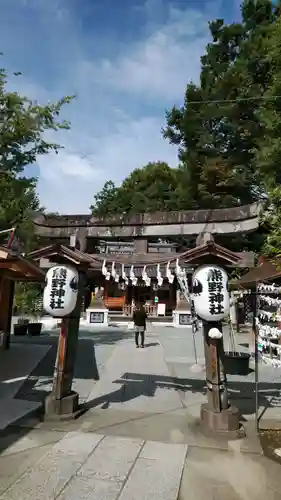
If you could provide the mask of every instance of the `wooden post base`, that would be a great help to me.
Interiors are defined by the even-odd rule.
[[[207,403],[203,403],[201,407],[201,422],[203,426],[207,429],[213,432],[223,432],[221,433],[229,432],[238,431],[240,427],[240,414],[238,409],[232,406],[225,410],[218,412],[214,412],[214,410],[209,408]]]
[[[79,395],[75,392],[71,392],[70,394],[60,399],[56,399],[55,395],[52,393],[47,396],[45,400],[45,419],[52,420],[71,420],[75,419],[79,417],[83,411],[79,406]]]

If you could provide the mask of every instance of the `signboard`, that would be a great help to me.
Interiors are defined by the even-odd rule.
[[[187,313],[181,314],[180,312],[179,317],[179,325],[191,325],[192,323],[192,318],[191,314],[185,314]]]
[[[46,313],[54,317],[63,317],[72,313],[76,306],[78,291],[78,282],[79,278],[78,271],[74,268],[62,265],[56,265],[48,270],[46,276],[46,284],[43,295],[43,307]]]
[[[214,265],[205,265],[200,267],[194,272],[192,281],[194,306],[197,315],[202,319],[206,321],[212,321],[216,322],[221,320],[228,315],[230,306],[230,300],[228,290],[228,277],[226,271],[221,267]]]
[[[90,315],[90,323],[93,324],[93,323],[97,324],[104,323],[104,313],[102,312],[91,312]]]
[[[164,303],[158,303],[157,306],[157,315],[161,315],[165,316],[166,308],[166,304]]]

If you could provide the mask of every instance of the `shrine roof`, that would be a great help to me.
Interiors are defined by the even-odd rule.
[[[68,247],[67,245],[53,244],[37,250],[29,254],[30,257],[35,260],[44,259],[55,259],[56,257],[60,257],[72,262],[77,265],[83,264],[90,268],[101,269],[103,261],[105,260],[109,263],[115,262],[117,264],[130,266],[131,265],[141,266],[146,265],[165,264],[170,261],[175,261],[181,255],[172,252],[166,253],[148,253],[140,254],[136,253],[127,255],[120,254],[120,255],[101,253],[103,254],[90,254]]]
[[[33,261],[28,258],[22,256],[18,254],[12,250],[4,246],[0,246],[0,275],[16,281],[44,281],[45,277],[45,272]]]
[[[53,258],[60,257],[76,265],[82,265],[88,267],[93,264],[93,260],[90,254],[88,254],[77,249],[73,249],[67,245],[53,244],[54,245],[49,245],[41,248],[30,253],[28,256],[37,261],[37,260],[47,258],[51,260]]]
[[[264,281],[272,281],[275,279],[280,279],[281,275],[281,271],[280,262],[269,261],[265,261],[260,265],[252,269],[239,279],[231,282],[231,289],[246,288],[252,288],[256,283]]]
[[[173,269],[178,259],[181,267],[190,267],[199,260],[209,255],[211,255],[223,261],[226,265],[230,265],[240,267],[250,267],[253,263],[253,253],[235,253],[228,250],[213,242],[212,241],[181,253],[170,252],[168,253],[135,253],[128,255],[104,254],[88,254],[64,245],[56,244],[47,246],[33,252],[28,256],[37,261],[40,259],[49,259],[55,261],[56,258],[61,258],[76,265],[91,269],[101,270],[104,260],[109,264],[113,263],[128,266],[134,265],[140,267],[146,265],[147,267],[159,264],[163,266],[170,262]]]
[[[197,246],[185,252],[181,257],[186,263],[195,263],[199,260],[210,255],[225,262],[226,264],[231,265],[235,265],[240,266],[245,256],[245,253],[237,253],[233,252],[222,246],[217,244],[213,241],[207,241],[206,243]]]

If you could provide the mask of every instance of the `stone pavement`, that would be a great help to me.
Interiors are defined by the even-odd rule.
[[[35,464],[18,477],[16,481],[1,494],[1,500],[28,500],[32,498],[39,500],[118,500],[167,500],[177,500],[178,493],[187,450],[187,446],[142,441],[138,439],[113,437],[107,437],[96,434],[87,434],[79,432],[69,432],[59,441]],[[10,456],[6,451],[6,457]]]
[[[127,332],[121,329],[113,328],[109,328],[102,331],[97,329],[90,331],[80,329],[73,384],[73,389],[79,393],[81,403],[85,402],[93,388],[93,384],[97,381],[104,371],[105,365],[119,341],[132,336],[132,332]],[[33,345],[48,346],[48,353],[31,373],[29,379],[21,388],[18,396],[30,400],[43,402],[47,394],[51,391],[58,341],[59,330],[42,333],[41,337],[34,338],[26,337],[21,340],[25,345]],[[12,352],[18,341],[18,337],[12,337]]]
[[[101,378],[94,386],[87,400],[87,406],[90,408],[111,408],[117,410],[133,410],[154,413],[175,410],[183,407],[179,394],[175,387],[165,360],[164,352],[158,341],[152,342],[149,336],[144,349],[136,349],[132,339],[127,339],[120,342],[115,348],[106,365],[106,369]]]
[[[84,380],[86,384],[82,395],[88,410],[77,422],[40,422],[30,419],[8,429],[0,439],[0,500],[23,500],[29,497],[47,500],[76,498],[136,500],[150,498],[193,500],[205,497],[216,500],[265,500],[280,499],[280,466],[261,456],[261,448],[250,419],[246,422],[247,438],[237,441],[203,434],[197,423],[201,402],[205,400],[204,377],[201,336],[197,335],[197,351],[199,362],[195,367],[192,337],[190,329],[178,330],[166,327],[152,327],[146,336],[147,347],[143,350],[134,348],[132,332],[113,331],[93,334],[91,338],[84,332],[80,341],[76,374],[82,389]],[[242,402],[246,382],[244,376],[231,381],[233,394],[237,394],[236,401]],[[46,376],[48,368],[52,374],[53,366],[49,351],[36,372],[38,378]],[[248,389],[253,401],[253,387],[251,381]],[[98,381],[93,377],[98,368]],[[47,338],[39,342],[50,342]],[[46,366],[47,361],[51,365],[51,369]]]
[[[185,331],[179,330],[174,331],[170,328],[165,328],[158,337],[165,352],[165,360],[172,375],[182,382],[181,399],[189,415],[199,419],[201,402],[205,400],[205,382],[204,349],[201,330],[197,332],[195,336],[196,344],[197,364],[195,364],[194,347],[192,335]],[[260,428],[281,427],[281,403],[280,378],[280,369],[259,362],[259,382],[258,386],[259,396],[259,418]],[[227,375],[229,397],[232,403],[239,408],[246,421],[255,422],[255,383],[254,360],[251,359],[249,376]],[[236,334],[236,344],[239,350],[248,352],[248,334]],[[229,349],[229,339],[228,328],[224,327],[224,342],[225,350]]]
[[[197,365],[195,361],[193,340],[190,328],[178,329],[162,326],[154,327],[149,325],[146,341],[148,345],[145,350],[136,350],[133,341],[133,332],[119,328],[110,328],[99,331],[80,330],[73,389],[79,393],[81,403],[86,402],[88,408],[95,412],[95,422],[103,419],[112,423],[112,412],[99,414],[98,409],[115,409],[115,415],[119,415],[115,419],[118,424],[125,418],[124,412],[154,414],[171,412],[178,415],[183,411],[190,423],[200,417],[200,405],[205,401],[205,377],[202,336],[201,332],[196,333],[196,343]],[[38,338],[25,338],[25,343],[31,347],[35,343],[40,344],[39,348],[48,348],[48,353],[36,367],[27,381],[20,388],[17,399],[42,403],[51,388],[57,345],[58,331]],[[259,368],[260,383],[259,388],[260,424],[262,428],[276,426],[281,420],[281,402],[278,369],[262,365]],[[253,422],[255,418],[254,371],[246,377],[228,376],[230,400],[240,409],[246,421]],[[241,348],[247,349],[244,345],[247,340],[243,334],[236,339]],[[18,374],[25,374],[25,368],[21,366],[23,360],[16,358],[20,365],[15,368]],[[18,341],[15,337],[11,349],[11,354],[15,352]],[[227,348],[227,332],[225,332],[225,343]]]
[[[280,465],[270,461],[257,453],[241,453],[236,442],[230,442],[228,451],[203,445],[199,442],[192,446],[143,440],[137,437],[123,438],[93,432],[47,430],[42,427],[23,435],[19,429],[14,429],[14,436],[8,434],[0,439],[0,447],[4,450],[0,454],[0,500],[69,500],[73,499],[78,500],[116,500],[197,500],[203,498],[219,500],[280,500]],[[161,415],[157,422],[161,427]]]
[[[0,405],[1,409],[0,416],[0,430],[4,429],[13,422],[35,410],[40,406],[37,402],[15,397],[30,374],[34,369],[46,355],[49,349],[49,346],[18,344],[13,346],[10,350],[0,352]]]
[[[176,329],[159,325],[155,327],[149,325],[147,343],[152,344],[143,351],[134,351],[133,332],[120,328],[110,328],[99,331],[80,329],[80,337],[78,347],[73,389],[79,393],[81,403],[94,401],[92,406],[97,408],[109,406],[116,409],[144,411],[152,412],[163,409],[187,408],[190,417],[199,418],[200,406],[205,399],[205,375],[202,336],[201,332],[196,333],[196,343],[197,365],[195,361],[193,339],[191,329]],[[51,389],[53,370],[56,354],[58,332],[52,332],[36,339],[24,339],[25,344],[37,343],[50,349],[47,355],[32,373],[28,381],[21,387],[18,398],[30,401],[42,401]],[[259,401],[260,423],[263,428],[277,424],[281,419],[281,398],[279,385],[279,370],[260,363],[259,370]],[[238,405],[247,421],[255,420],[254,379],[253,361],[251,365],[252,371],[247,377],[228,376],[230,398],[234,404]],[[249,337],[242,334],[236,337],[240,349],[246,349],[245,344]],[[176,379],[180,391],[176,392],[173,383]],[[226,330],[225,335],[225,346],[228,347],[228,335]],[[108,393],[108,402],[103,399]]]

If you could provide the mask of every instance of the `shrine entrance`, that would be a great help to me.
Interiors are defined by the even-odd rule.
[[[133,299],[137,303],[145,304],[145,303],[149,302],[153,303],[154,299],[154,293],[151,287],[145,286],[138,286],[134,287],[130,287],[130,292],[128,289],[128,295],[131,294]]]
[[[131,304],[133,300],[135,304],[141,303],[146,307],[151,314],[157,315],[157,310],[158,304],[163,304],[165,308],[165,316],[172,316],[172,312],[176,306],[176,285],[167,283],[162,284],[162,286],[157,286],[156,282],[149,286],[145,286],[145,284],[139,281],[137,286],[133,286],[129,285],[127,289],[127,304]]]

